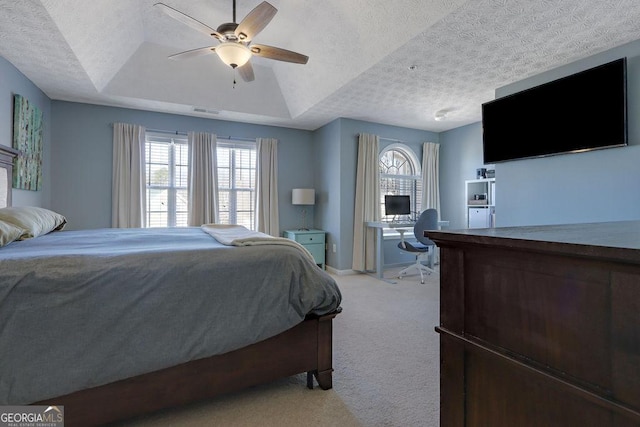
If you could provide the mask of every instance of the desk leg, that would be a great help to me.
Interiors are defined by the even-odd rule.
[[[376,246],[377,250],[376,257],[376,272],[377,278],[388,283],[393,284],[397,284],[397,281],[383,278],[384,269],[383,242],[384,244],[383,233],[383,229],[378,227],[377,232],[377,241]]]
[[[383,228],[377,228],[376,255],[376,269],[377,277],[381,279],[383,278]]]

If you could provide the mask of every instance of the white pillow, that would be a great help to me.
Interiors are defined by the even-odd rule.
[[[7,222],[19,228],[23,229],[23,233],[18,240],[37,237],[56,230],[60,230],[66,225],[66,218],[60,214],[44,208],[26,206],[28,207],[9,207],[0,209],[0,220]]]
[[[21,237],[24,232],[24,230],[10,223],[4,221],[0,221],[0,247],[4,246],[8,244]]]

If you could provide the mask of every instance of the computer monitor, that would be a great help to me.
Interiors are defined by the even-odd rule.
[[[411,212],[410,195],[385,195],[385,215],[409,215]]]

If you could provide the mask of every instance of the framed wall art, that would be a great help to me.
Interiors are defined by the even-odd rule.
[[[15,160],[13,171],[13,188],[36,191],[40,190],[42,185],[42,165],[43,125],[43,116],[41,110],[17,93],[14,97],[13,148],[20,152]]]

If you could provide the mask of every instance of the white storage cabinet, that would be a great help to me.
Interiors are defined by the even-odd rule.
[[[487,178],[483,179],[465,180],[465,215],[467,228],[490,228],[495,226],[495,178]]]

